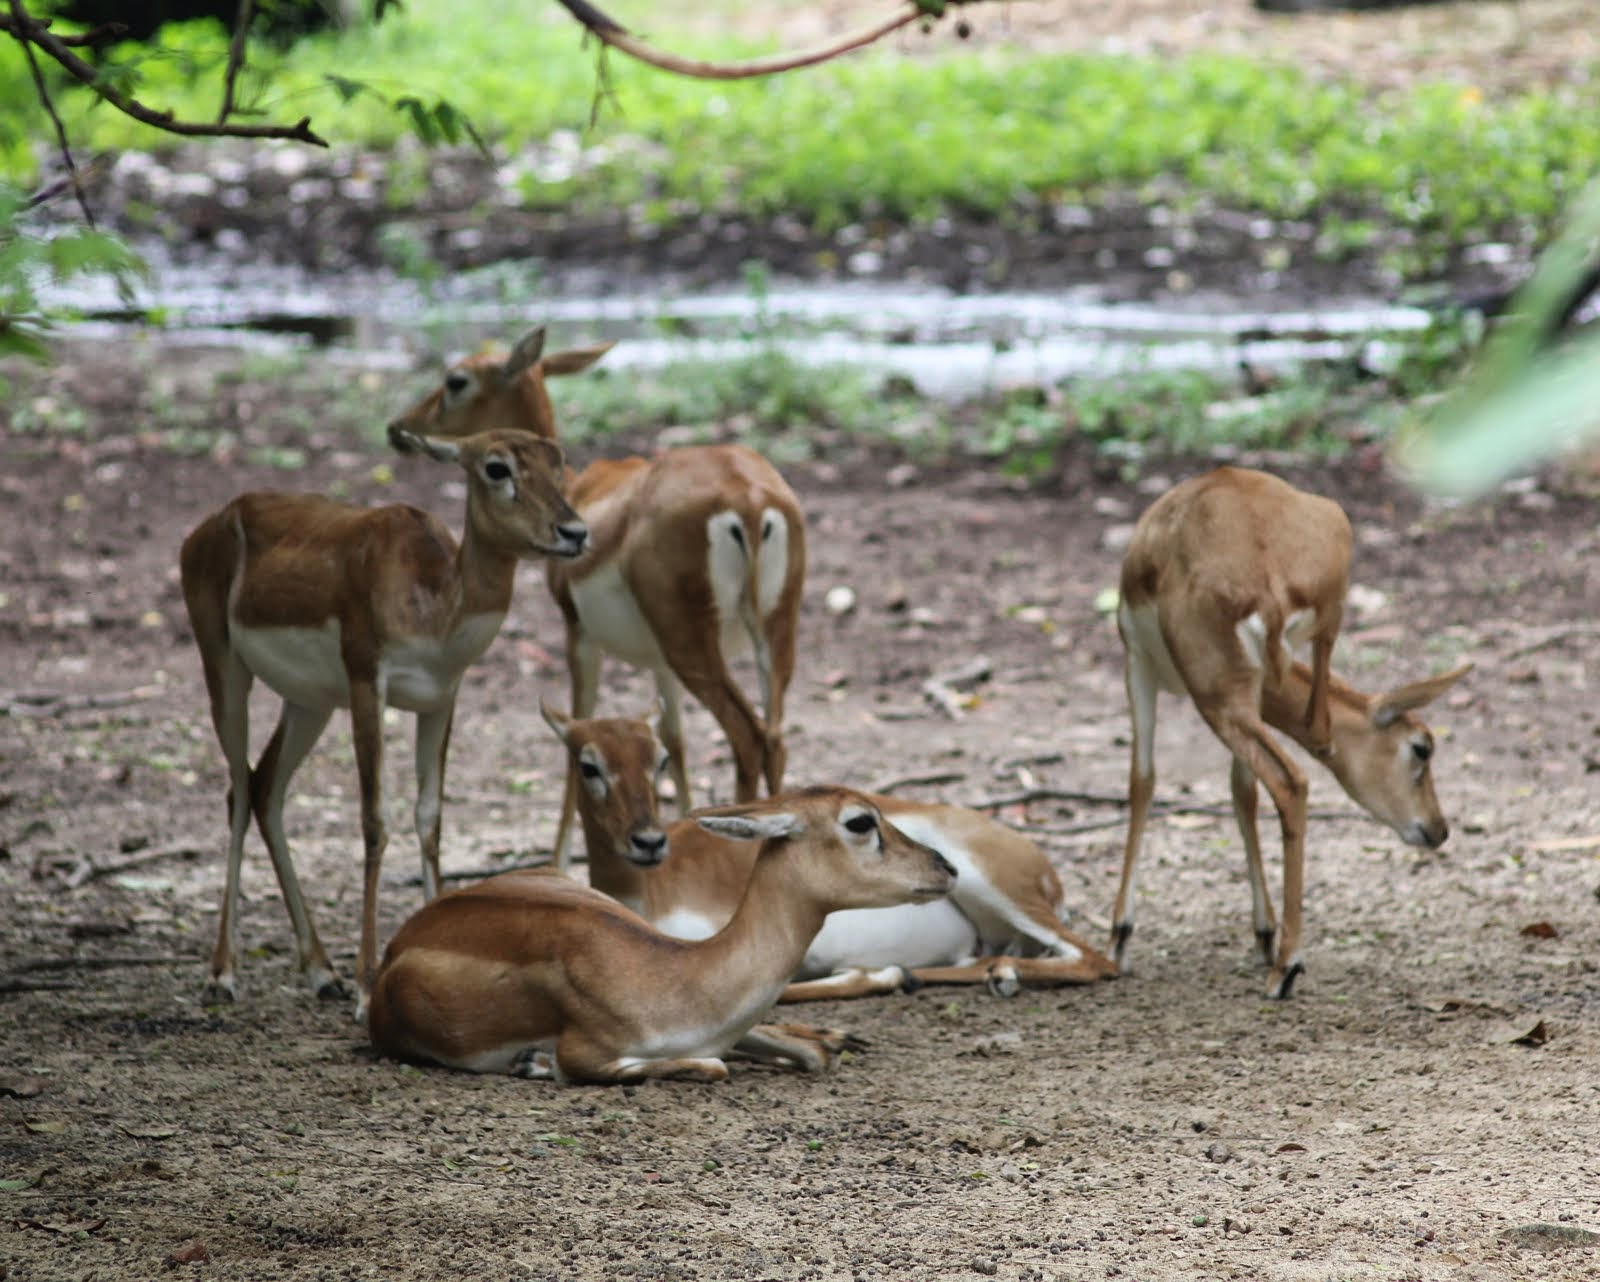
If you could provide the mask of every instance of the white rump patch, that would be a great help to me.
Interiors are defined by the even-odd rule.
[[[1144,662],[1145,669],[1153,675],[1160,689],[1175,694],[1185,694],[1187,689],[1172,659],[1160,626],[1154,603],[1132,608],[1125,604],[1119,605],[1119,622],[1126,645],[1137,650]]]

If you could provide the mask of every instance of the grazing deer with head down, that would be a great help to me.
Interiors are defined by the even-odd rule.
[[[446,753],[459,681],[496,635],[509,606],[519,558],[573,558],[584,548],[588,532],[562,494],[563,462],[559,446],[523,433],[498,431],[452,441],[405,436],[406,447],[463,468],[467,482],[465,531],[459,546],[441,521],[403,504],[367,510],[315,496],[254,492],[237,497],[190,532],[181,550],[182,590],[204,671],[214,725],[229,769],[229,841],[226,885],[211,968],[214,995],[234,999],[239,875],[245,836],[252,812],[268,849],[297,938],[299,966],[319,995],[342,991],[305,906],[284,834],[282,812],[289,782],[338,707],[349,707],[359,781],[365,858],[360,947],[356,976],[362,1012],[375,968],[377,879],[387,838],[382,811],[382,717],[387,705],[416,713],[416,828],[421,846],[425,896],[438,893],[440,817]],[[249,763],[248,697],[257,677],[283,698],[280,722],[253,770]]]
[[[654,457],[596,461],[570,481],[567,495],[592,531],[590,549],[575,562],[549,567],[549,586],[565,617],[573,715],[587,718],[596,706],[602,652],[653,672],[663,705],[661,728],[681,813],[691,804],[681,719],[681,687],[686,687],[720,723],[735,761],[735,799],[753,800],[762,781],[770,794],[782,788],[787,756],[781,730],[786,692],[793,673],[805,558],[804,519],[793,491],[771,465],[745,446],[682,447]],[[452,437],[493,428],[520,429],[555,440],[557,433],[546,378],[585,370],[610,349],[610,343],[544,356],[542,327],[523,338],[506,358],[472,355],[449,367],[441,384],[393,424],[393,429]],[[759,715],[729,672],[727,660],[747,648],[753,650],[763,701]],[[577,782],[569,773],[555,844],[557,867],[566,869]]]
[[[403,925],[390,943],[374,989],[368,1026],[374,1045],[383,1054],[479,1072],[502,1072],[567,1081],[618,1082],[652,1078],[725,1079],[727,1053],[754,1054],[815,1071],[829,1066],[841,1039],[834,1033],[755,1025],[780,993],[826,916],[839,910],[931,901],[948,892],[956,874],[938,854],[898,832],[866,797],[842,788],[820,788],[698,813],[695,821],[728,837],[758,843],[758,853],[733,918],[708,938],[691,942],[664,935],[614,899],[564,877],[541,871],[508,873],[434,899]]]
[[[1137,523],[1122,566],[1118,623],[1125,650],[1127,692],[1132,722],[1129,821],[1123,867],[1113,913],[1113,952],[1123,969],[1133,927],[1135,868],[1155,780],[1153,745],[1158,690],[1188,694],[1211,730],[1232,753],[1232,803],[1244,844],[1258,945],[1270,971],[1268,996],[1286,999],[1304,966],[1299,952],[1308,782],[1267,727],[1283,732],[1323,762],[1354,801],[1413,845],[1438,847],[1449,835],[1430,774],[1435,740],[1414,711],[1434,700],[1470,670],[1470,665],[1375,696],[1359,692],[1332,675],[1329,662],[1342,617],[1352,539],[1348,519],[1338,505],[1257,470],[1223,467],[1179,484],[1153,503]],[[1278,926],[1264,876],[1256,823],[1257,781],[1265,786],[1279,814],[1283,851],[1283,922]],[[1312,646],[1312,667],[1291,660],[1291,649],[1308,638]]]
[[[1012,995],[1022,983],[1087,983],[1115,975],[1114,963],[1062,925],[1063,890],[1058,876],[1038,847],[1020,834],[972,810],[864,794],[880,813],[908,836],[939,853],[959,874],[949,897],[933,902],[832,913],[807,949],[781,999],[786,1002],[860,996],[893,991],[908,983],[984,983],[1000,995]],[[683,820],[663,829],[659,821],[654,780],[665,765],[663,751],[646,721],[622,719],[571,720],[545,704],[543,714],[565,745],[578,785],[578,812],[587,845],[590,884],[622,902],[666,933],[688,939],[703,938],[723,928],[745,895],[759,847]]]

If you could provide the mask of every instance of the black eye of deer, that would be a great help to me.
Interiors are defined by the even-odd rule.
[[[462,392],[468,387],[470,380],[465,373],[454,372],[447,375],[444,381],[444,385],[447,392],[453,395]]]
[[[875,830],[877,826],[877,822],[875,816],[869,813],[861,813],[851,817],[845,821],[845,827],[850,831],[860,835],[864,835]]]
[[[511,479],[512,471],[508,464],[500,460],[495,459],[487,462],[484,468],[484,474],[487,479],[494,482],[499,482]]]
[[[580,761],[580,769],[583,776],[587,779],[597,779],[601,776],[602,772],[599,766],[594,763],[587,761]]]
[[[1426,762],[1430,759],[1433,752],[1433,746],[1431,742],[1425,741],[1417,741],[1412,744],[1413,754],[1419,762]]]

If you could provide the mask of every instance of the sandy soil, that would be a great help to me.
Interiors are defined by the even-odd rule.
[[[1164,704],[1158,796],[1187,807],[1153,824],[1130,977],[1093,988],[1026,993],[1011,1001],[946,988],[807,1011],[870,1044],[825,1078],[740,1066],[728,1084],[574,1089],[401,1066],[375,1058],[343,1004],[319,1004],[296,982],[288,923],[260,847],[247,860],[241,1002],[209,1009],[200,1000],[221,885],[223,775],[176,586],[175,549],[198,517],[239,489],[271,485],[410,499],[453,514],[459,499],[439,474],[384,458],[310,394],[290,395],[238,357],[71,348],[53,369],[15,371],[0,477],[0,884],[0,1275],[10,1282],[129,1278],[444,1278],[1578,1278],[1600,1269],[1600,791],[1600,720],[1593,689],[1599,531],[1594,503],[1546,482],[1463,508],[1426,507],[1369,461],[1288,473],[1345,501],[1358,528],[1354,599],[1339,666],[1373,689],[1470,657],[1478,671],[1434,710],[1439,789],[1456,831],[1439,853],[1413,851],[1358,814],[1325,774],[1314,779],[1306,942],[1309,971],[1289,1004],[1264,1002],[1222,752],[1187,706]],[[790,729],[792,777],[868,784],[941,773],[949,782],[904,792],[992,806],[1045,843],[1089,932],[1103,933],[1120,858],[1126,730],[1117,639],[1093,600],[1115,577],[1118,533],[1182,466],[1127,486],[1075,456],[1052,483],[1020,492],[981,470],[914,474],[872,458],[836,456],[790,470],[809,513],[813,556]],[[464,685],[447,791],[445,868],[462,877],[533,859],[553,830],[560,758],[535,703],[566,688],[555,612],[530,568],[505,633]],[[359,844],[348,732],[337,722],[296,783],[290,835],[324,937],[348,973],[359,905]],[[381,902],[386,933],[421,902],[410,840],[409,718],[389,732],[392,839]],[[923,698],[921,682],[982,654],[994,673],[954,721]],[[235,442],[197,458],[162,449],[154,429],[195,404]],[[703,795],[725,795],[732,771],[708,717],[694,710],[690,746]],[[605,706],[640,707],[645,683],[611,668]],[[1105,803],[1010,800],[1037,788],[1103,794]],[[411,388],[357,388],[379,418]],[[857,590],[857,610],[834,617],[822,598],[840,584]],[[258,698],[255,741],[270,727],[271,700]],[[302,448],[300,471],[267,466]]]

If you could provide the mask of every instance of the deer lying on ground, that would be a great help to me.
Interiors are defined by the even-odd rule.
[[[770,794],[782,788],[787,756],[781,732],[786,691],[792,677],[805,561],[805,523],[795,495],[772,465],[744,446],[680,447],[655,457],[597,461],[569,481],[568,497],[592,531],[589,551],[575,562],[549,566],[549,586],[565,617],[573,715],[586,718],[595,710],[602,652],[653,672],[663,706],[661,734],[668,751],[680,814],[691,804],[683,741],[680,683],[704,705],[724,730],[735,762],[735,799],[751,800],[763,780]],[[395,421],[392,429],[453,437],[490,429],[519,429],[554,440],[558,432],[545,379],[585,370],[610,349],[610,343],[543,356],[544,329],[527,334],[506,358],[472,355],[450,367],[441,385]],[[759,715],[729,673],[727,659],[752,647],[764,705]],[[577,780],[568,775],[555,844],[557,867],[567,868]]]
[[[929,901],[949,892],[956,875],[940,855],[903,835],[863,795],[841,788],[816,788],[750,804],[700,812],[695,821],[728,838],[760,844],[743,895],[731,919],[711,937],[689,943],[662,933],[603,893],[547,871],[510,872],[433,900],[403,925],[389,945],[373,993],[368,1026],[374,1046],[383,1054],[479,1072],[502,1072],[567,1081],[620,1082],[655,1077],[717,1081],[727,1076],[724,1054],[757,1051],[815,1072],[830,1065],[839,1037],[809,1029],[795,1036],[756,1023],[778,996],[829,912]]]
[[[1058,876],[1035,844],[1012,830],[972,810],[866,794],[869,802],[904,834],[935,850],[959,872],[951,895],[936,902],[831,914],[794,970],[800,980],[784,989],[782,1001],[845,998],[894,991],[908,982],[964,984],[981,983],[1008,997],[1023,983],[1086,983],[1115,975],[1113,962],[1062,926],[1063,891]],[[723,927],[744,897],[759,848],[686,820],[661,828],[653,782],[664,764],[662,750],[646,721],[619,719],[573,720],[544,704],[543,714],[565,745],[578,784],[578,812],[587,844],[590,884],[628,906],[667,934],[689,939],[705,938]]]
[[[518,558],[577,556],[588,533],[562,494],[563,460],[559,446],[523,433],[498,431],[453,442],[406,436],[406,447],[463,468],[467,479],[465,531],[459,546],[441,521],[402,504],[366,510],[315,496],[254,492],[239,496],[195,527],[181,547],[182,591],[201,658],[215,728],[229,769],[229,840],[226,884],[211,968],[213,997],[234,999],[239,875],[245,835],[252,812],[267,846],[297,938],[298,964],[314,991],[331,997],[342,991],[305,905],[285,839],[281,813],[289,783],[337,707],[349,707],[359,780],[365,861],[360,946],[356,969],[360,1016],[376,963],[376,894],[387,836],[382,811],[382,718],[386,705],[416,713],[416,815],[426,897],[438,893],[440,816],[447,747],[460,677],[492,642],[508,609]],[[283,698],[280,720],[253,771],[249,764],[248,697],[257,677]]]
[[[1351,798],[1411,845],[1438,847],[1449,834],[1430,776],[1434,737],[1415,713],[1463,677],[1471,665],[1378,695],[1363,694],[1331,674],[1330,661],[1346,595],[1352,538],[1348,520],[1339,506],[1259,471],[1223,467],[1179,484],[1153,503],[1137,523],[1122,566],[1118,625],[1125,649],[1127,691],[1132,722],[1129,821],[1122,872],[1113,913],[1112,952],[1123,970],[1132,929],[1136,861],[1155,781],[1153,746],[1158,690],[1189,694],[1208,726],[1232,753],[1232,803],[1245,848],[1257,942],[1270,971],[1268,995],[1286,999],[1304,966],[1299,952],[1308,782],[1268,729],[1269,725],[1290,737],[1324,763]],[[1256,819],[1258,779],[1266,788],[1279,814],[1283,851],[1283,916],[1280,930],[1264,878]],[[1292,661],[1291,650],[1307,638],[1312,644],[1312,666]]]

